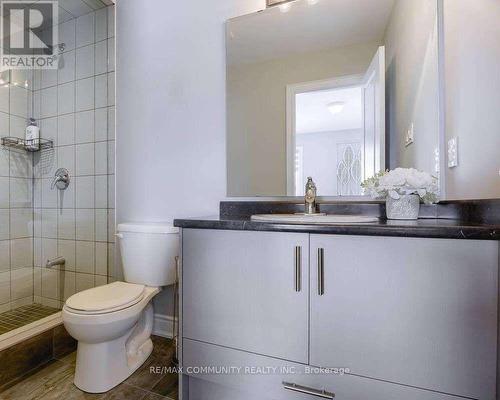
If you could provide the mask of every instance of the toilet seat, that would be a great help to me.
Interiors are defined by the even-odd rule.
[[[105,314],[118,311],[123,310],[136,304],[142,300],[144,295],[145,289],[145,285],[134,284],[123,282],[115,282],[110,284],[86,290],[78,293],[70,297],[66,302],[65,306],[67,310],[75,314],[88,315],[94,315]]]

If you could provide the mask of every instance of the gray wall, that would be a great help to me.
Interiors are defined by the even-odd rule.
[[[446,171],[447,198],[451,199],[500,198],[500,159],[499,155],[500,143],[500,21],[500,2],[495,0],[472,1],[468,0],[444,0],[446,116],[446,139],[457,136],[459,141],[459,166]]]
[[[443,0],[444,45],[445,129],[445,141],[457,136],[459,144],[459,167],[447,168],[439,173],[445,180],[445,199],[500,198],[500,186],[498,149],[500,145],[500,81],[498,73],[500,62],[500,47],[497,42],[500,35],[500,3],[496,1]],[[398,0],[386,33],[387,72],[388,126],[390,145],[390,167],[412,166],[434,173],[436,164],[434,150],[438,146],[438,95],[437,48],[435,18],[435,0],[414,1],[410,0]],[[415,125],[415,143],[408,147],[404,147],[404,135],[412,121]],[[447,161],[446,147],[441,152],[441,158]]]
[[[168,221],[175,217],[217,214],[218,202],[226,197],[225,140],[225,62],[224,23],[226,19],[265,8],[264,0],[220,0],[209,2],[204,0],[170,3],[159,0],[136,1],[132,0],[120,0],[117,7],[117,96],[118,100],[116,157],[117,169],[117,221]],[[464,23],[448,24],[448,47],[456,52],[448,52],[448,57],[458,57],[475,60],[468,54],[459,55],[460,46],[468,45],[485,60],[491,49],[479,52],[478,40],[481,30],[475,34],[474,21],[491,22],[489,28],[492,33],[499,14],[487,9],[480,11],[486,3],[482,2],[471,15],[478,14],[475,18],[455,15],[456,21],[466,17],[469,24],[463,35]],[[485,65],[469,69],[474,75],[461,70],[448,76],[446,80],[482,83],[481,90],[492,94],[499,91],[497,75]],[[464,136],[475,137],[470,153],[480,154],[491,155],[499,146],[482,144],[473,131],[464,128],[461,132],[462,150],[470,143]],[[453,102],[449,101],[449,132],[454,128],[453,117],[460,117],[451,110],[456,102],[464,103],[476,113],[477,109],[465,95],[460,94]],[[499,114],[498,100],[491,96],[492,101],[484,101],[490,120]],[[168,314],[168,291],[156,301],[156,312]],[[446,9],[459,11],[459,7],[472,3],[466,0],[448,0]],[[487,124],[474,118],[481,126],[490,128],[491,136],[495,135],[495,127],[491,122]],[[489,56],[498,65],[498,52]],[[489,8],[493,9],[498,3],[487,1]],[[473,93],[472,83],[463,88]],[[466,180],[453,176],[457,184]],[[489,43],[493,49],[495,33]],[[448,94],[448,99],[455,94],[452,89]],[[498,180],[498,164],[494,174]],[[468,39],[460,45],[458,39]],[[468,158],[462,158],[464,164]]]
[[[225,19],[265,8],[264,0],[192,0],[188,2],[167,2],[163,0],[120,0],[117,5],[117,121],[116,170],[117,222],[130,221],[170,221],[175,217],[217,214],[219,201],[226,197],[225,140]],[[169,314],[169,290],[156,299],[156,313]],[[118,266],[117,277],[121,273]]]
[[[390,168],[403,167],[412,167],[436,174],[435,150],[439,148],[439,80],[438,65],[437,0],[397,0],[385,35],[386,57],[386,97],[387,129],[390,149],[389,154]],[[412,123],[414,124],[414,143],[405,147],[405,134]]]

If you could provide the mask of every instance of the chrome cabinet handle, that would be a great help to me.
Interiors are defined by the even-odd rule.
[[[295,275],[295,291],[300,293],[302,284],[301,279],[301,261],[302,251],[301,246],[296,246],[295,249],[295,254],[294,263],[295,271],[294,269]]]
[[[326,399],[333,399],[336,395],[332,392],[328,392],[325,390],[320,390],[311,388],[293,383],[285,382],[283,380],[282,384],[284,389],[309,395]]]
[[[318,295],[320,296],[324,295],[325,291],[324,282],[324,249],[322,248],[318,248],[318,255],[317,259],[318,265]]]

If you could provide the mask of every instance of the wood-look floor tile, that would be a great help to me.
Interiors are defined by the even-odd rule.
[[[57,361],[54,361],[44,366],[39,370],[31,375],[26,377],[21,381],[19,383],[0,393],[0,399],[5,400],[15,400],[20,399],[24,396],[30,393],[36,389],[44,383],[52,373],[58,373],[65,365]]]
[[[74,367],[70,365],[57,362],[61,365],[61,367],[52,369],[49,371],[44,370],[40,371],[42,380],[41,384],[29,387],[31,383],[29,378],[19,383],[8,391],[12,399],[35,400],[40,400],[65,399],[65,395],[73,385]],[[23,396],[21,397],[16,397],[16,394]],[[7,393],[5,392],[0,395],[3,396]],[[42,372],[46,372],[45,376]]]
[[[59,373],[53,373],[47,381],[42,386],[35,390],[27,400],[54,400],[65,399],[67,395],[74,385],[73,383],[74,377],[74,368],[70,365],[65,365]]]
[[[168,395],[176,399],[176,391],[178,383],[178,378],[176,374],[168,373],[163,369],[166,367],[173,367],[173,359],[175,355],[175,351],[174,342],[170,339],[156,336],[152,336],[152,340],[154,346],[152,355],[141,368],[126,381],[127,383],[152,392],[157,395],[164,396]],[[161,374],[151,370],[151,368],[156,369],[160,367]]]
[[[154,367],[158,365],[157,361],[153,355],[148,358],[148,359],[140,368],[125,381],[127,384],[146,390],[150,390],[159,382],[163,375],[151,372],[149,368]]]
[[[165,396],[171,398],[177,398],[177,394],[178,378],[177,374],[171,373],[162,377],[158,383],[150,390],[158,395]]]
[[[63,357],[56,357],[57,360],[63,363],[68,364],[73,364],[73,366],[76,362],[76,358],[77,354],[76,351],[75,351]]]
[[[177,399],[177,376],[173,374],[156,374],[150,371],[150,367],[170,365],[173,352],[172,341],[154,336],[154,352],[146,362],[129,378],[125,382],[105,394],[89,394],[78,389],[73,383],[76,355],[76,351],[70,354],[52,362],[44,368],[25,379],[6,391],[0,394],[0,400],[123,400],[152,400]]]
[[[122,384],[113,389],[107,393],[101,398],[104,400],[142,400],[150,393],[137,387],[122,383]]]
[[[179,390],[178,383],[173,389],[172,387],[172,391],[171,391],[165,396],[167,399],[178,400],[179,396],[178,388]]]
[[[79,389],[75,386],[73,385],[68,391],[65,395],[64,400],[100,400],[104,398],[106,394],[93,394],[84,392]]]
[[[170,400],[170,399],[159,395],[154,393],[150,393],[146,395],[143,400]]]
[[[154,344],[153,350],[153,354],[156,358],[160,358],[164,360],[172,360],[175,355],[175,349],[173,340],[160,337],[156,336],[152,336],[153,346]]]

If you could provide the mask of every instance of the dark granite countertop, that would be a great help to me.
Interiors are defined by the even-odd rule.
[[[439,238],[488,240],[500,240],[500,224],[494,224],[474,223],[453,219],[422,218],[417,221],[400,221],[380,219],[379,223],[371,223],[340,225],[309,225],[289,224],[251,221],[249,216],[228,215],[198,218],[176,219],[173,225],[183,228],[231,230],[293,232],[325,234],[384,236]]]
[[[431,205],[422,205],[420,211],[421,218],[416,221],[404,221],[386,220],[385,203],[380,201],[344,202],[323,202],[318,205],[318,210],[327,214],[342,215],[358,215],[373,216],[379,218],[379,223],[372,223],[341,225],[303,225],[250,221],[251,215],[262,214],[285,214],[303,212],[304,206],[302,200],[288,201],[224,201],[220,203],[220,216],[197,218],[176,219],[173,225],[184,228],[288,232],[299,232],[325,234],[387,236],[464,239],[491,240],[500,240],[500,199],[487,199],[481,200],[446,201]]]

